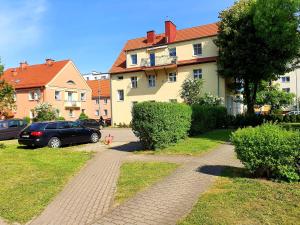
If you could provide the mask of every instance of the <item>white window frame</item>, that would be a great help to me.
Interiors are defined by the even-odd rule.
[[[193,44],[193,55],[196,56],[201,56],[202,54],[203,49],[202,48],[202,43],[195,43],[197,44]]]
[[[104,109],[104,115],[107,116],[108,114],[108,110],[106,109]]]
[[[96,97],[95,102],[98,106],[100,104],[100,100],[101,99],[97,98]]]
[[[109,104],[108,103],[108,98],[104,98],[104,100],[103,100],[105,105]]]
[[[95,109],[95,116],[100,116],[100,112],[98,108],[96,111]]]
[[[149,75],[148,78],[148,87],[150,88],[154,88],[156,85],[156,76],[154,75]]]
[[[71,109],[69,111],[69,117],[74,118],[75,116],[74,115],[74,111],[75,110]]]
[[[35,91],[30,91],[29,94],[29,100],[32,101],[36,101],[40,99],[40,91],[38,90],[33,90]]]
[[[137,88],[138,87],[137,82],[137,76],[133,76],[132,78],[131,76],[131,88]]]
[[[177,81],[177,73],[175,72],[170,72],[168,75],[168,82],[173,83]]]
[[[290,88],[282,88],[282,91],[289,93],[290,93]]]
[[[290,83],[290,76],[285,76],[281,77],[281,82],[284,83]]]
[[[138,63],[138,61],[137,54],[132,54],[130,55],[131,61],[131,65],[137,65]],[[135,63],[133,59],[134,59],[134,57],[136,61]]]
[[[176,57],[177,56],[177,52],[176,47],[171,47],[173,48],[169,48],[169,56],[172,57]],[[171,53],[175,53],[175,55],[173,54]]]
[[[61,99],[61,91],[55,90],[55,99],[56,101],[60,101]],[[56,95],[58,92],[58,96]]]
[[[121,102],[122,100],[123,102],[125,98],[124,94],[125,96],[125,94],[123,89],[119,89],[118,91],[117,89],[117,100]],[[122,96],[121,94],[122,92]]]
[[[203,75],[203,73],[202,69],[194,69],[193,72],[193,78],[196,79],[202,79]]]
[[[81,92],[80,95],[80,100],[82,101],[86,101],[86,93],[85,92]],[[82,95],[83,95],[83,96],[82,97]]]

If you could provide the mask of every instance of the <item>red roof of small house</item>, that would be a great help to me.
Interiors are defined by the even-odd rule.
[[[61,61],[53,61],[50,66],[46,63],[43,64],[29,65],[22,69],[21,67],[14,68],[10,68],[6,70],[5,71],[1,77],[1,79],[3,79],[10,84],[16,89],[33,88],[38,87],[42,87],[48,84],[62,69],[70,60],[63,60]]]
[[[99,92],[99,81],[100,83],[100,97],[110,97],[110,80],[108,79],[105,79],[101,80],[88,80],[87,83],[90,87],[92,90],[92,97],[94,98],[99,97],[98,90]]]
[[[141,69],[139,68],[126,68],[126,51],[144,48],[157,46],[162,45],[166,43],[165,38],[165,33],[161,34],[157,34],[154,43],[148,43],[146,37],[129,40],[125,45],[115,62],[110,70],[110,73],[118,73],[134,71]],[[189,28],[176,31],[176,39],[171,43],[181,42],[205,37],[216,36],[218,32],[218,27],[217,23],[210,24]]]

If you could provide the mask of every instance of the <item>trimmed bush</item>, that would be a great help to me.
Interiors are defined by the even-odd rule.
[[[182,139],[186,138],[191,124],[191,110],[189,106],[184,104],[175,103],[155,102],[142,102],[134,105],[132,112],[132,127],[135,134],[140,138],[141,142],[146,149],[154,149],[163,148],[175,143]]]
[[[192,105],[192,119],[191,134],[194,135],[200,134],[207,131],[215,129],[222,128],[228,125],[228,121],[232,118],[227,115],[227,110],[225,107],[221,106],[214,106],[196,105]]]
[[[289,131],[279,126],[279,125],[267,123],[254,128],[251,127],[237,130],[230,139],[235,146],[235,151],[239,160],[242,162],[249,171],[257,176],[259,176],[277,179],[289,181],[300,181],[300,133],[296,131]]]
[[[23,120],[28,124],[30,124],[31,121],[30,117],[24,117]]]
[[[82,112],[79,117],[79,120],[82,120],[89,119],[89,118],[86,114]]]
[[[59,121],[65,121],[65,118],[61,116],[56,119]]]

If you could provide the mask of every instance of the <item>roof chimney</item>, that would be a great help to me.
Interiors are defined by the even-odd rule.
[[[28,65],[27,61],[23,61],[25,62],[20,62],[20,69],[22,70],[26,69]]]
[[[152,31],[148,31],[147,34],[147,43],[149,43],[153,44],[155,40],[156,36],[155,32],[153,29]]]
[[[46,64],[46,65],[51,66],[53,65],[54,61],[55,60],[49,58],[45,60]]]
[[[175,41],[176,35],[176,25],[171,21],[165,21],[165,29],[166,43],[171,43]]]

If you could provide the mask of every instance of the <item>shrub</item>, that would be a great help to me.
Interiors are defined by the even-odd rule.
[[[82,120],[89,119],[89,118],[86,114],[82,112],[79,117],[79,120]]]
[[[221,106],[214,106],[196,105],[192,105],[192,119],[191,134],[194,135],[198,134],[214,129],[221,128],[225,126],[227,126],[227,122],[229,117],[227,119],[227,110],[225,107]]]
[[[300,181],[300,175],[299,166],[300,160],[300,152],[299,148],[300,144],[300,133],[296,131],[289,131],[275,124],[266,123],[260,126],[253,128],[252,127],[240,129],[233,134],[231,138],[232,143],[235,145],[235,151],[237,156],[250,172],[258,176],[264,176],[270,178],[280,179],[290,181]]]
[[[132,112],[132,127],[135,134],[140,138],[141,142],[146,149],[154,149],[163,148],[177,142],[181,139],[186,138],[191,124],[191,109],[188,105],[176,103],[150,102],[143,102],[134,105]]]
[[[28,124],[30,124],[31,120],[29,117],[24,117],[23,120]]]
[[[47,103],[42,103],[38,105],[37,105],[34,109],[36,117],[32,120],[35,122],[44,121],[49,121],[56,120],[58,115],[58,114],[57,110],[53,108],[51,104]]]
[[[299,123],[300,123],[300,114],[298,115],[296,115],[296,122]]]
[[[60,121],[65,121],[65,118],[61,116],[56,119]]]

